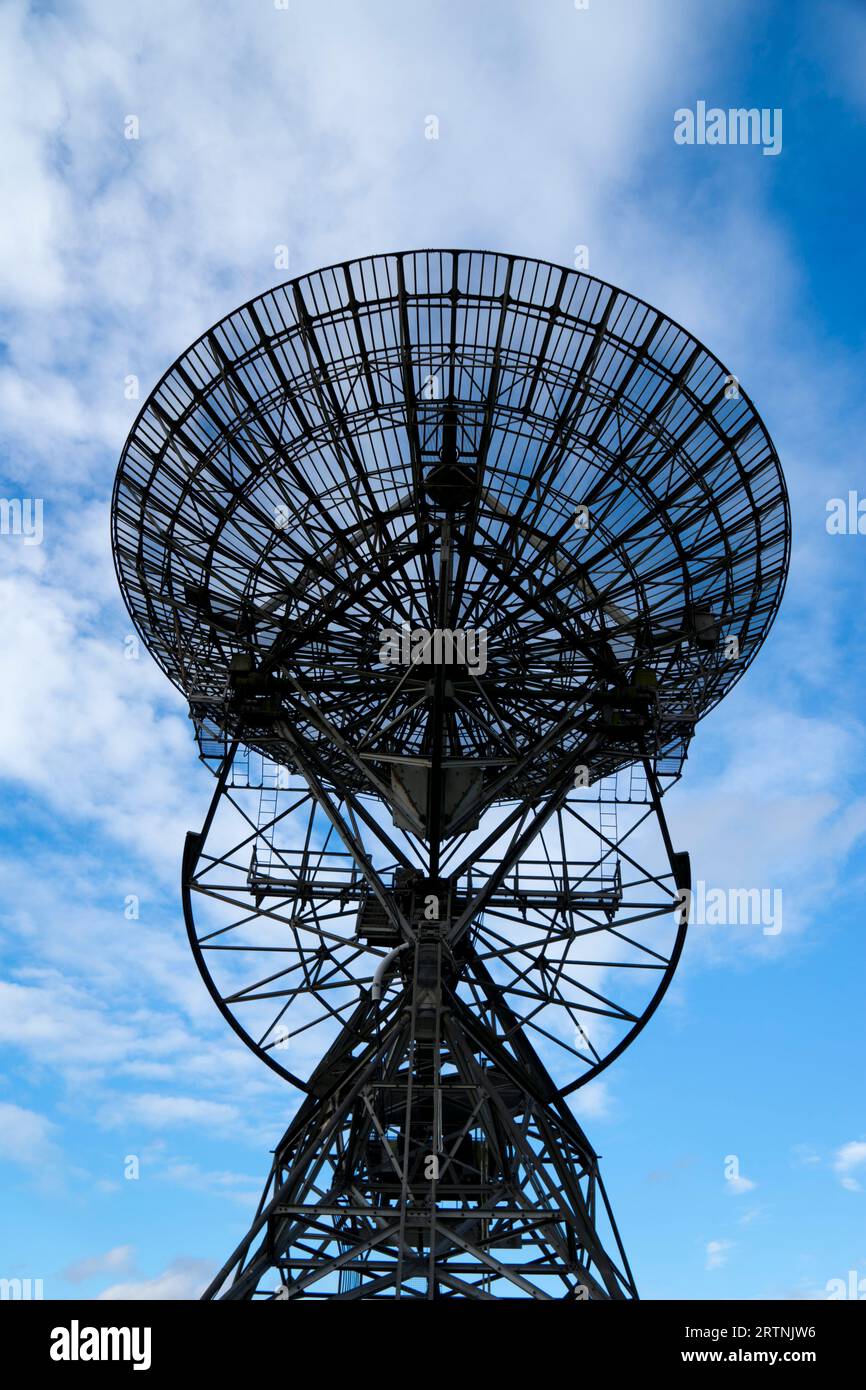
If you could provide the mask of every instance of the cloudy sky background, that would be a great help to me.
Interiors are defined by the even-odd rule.
[[[591,272],[641,296],[687,326],[741,379],[773,435],[789,481],[794,521],[793,567],[784,606],[766,648],[743,682],[698,733],[683,783],[668,799],[674,837],[709,886],[782,888],[784,929],[695,928],[669,997],[635,1047],[575,1103],[594,1143],[643,1297],[825,1297],[828,1279],[866,1278],[866,1114],[862,1080],[864,955],[864,536],[827,534],[827,500],[865,489],[863,372],[862,170],[866,97],[866,12],[858,2],[707,3],[697,0],[501,0],[355,0],[259,0],[7,2],[0,11],[2,158],[0,162],[0,496],[44,499],[44,543],[0,535],[0,719],[2,955],[0,959],[0,1276],[43,1278],[46,1296],[193,1296],[243,1234],[292,1099],[226,1028],[199,981],[182,932],[178,886],[183,833],[200,824],[210,792],[181,699],[147,659],[125,659],[130,624],[117,593],[108,544],[108,503],[119,450],[140,404],[124,392],[133,375],[143,397],[186,344],[240,302],[285,278],[274,249],[288,247],[290,276],[371,252],[440,245],[509,250],[571,265],[577,246],[588,246]],[[783,151],[674,144],[674,111],[697,103],[782,109]],[[141,898],[140,920],[123,917],[127,894]],[[124,1178],[126,1155],[139,1157],[139,1180]],[[724,1178],[729,1155],[739,1159],[739,1181]],[[139,139],[123,138],[128,116],[138,117]],[[429,115],[439,118],[439,139],[424,138]]]

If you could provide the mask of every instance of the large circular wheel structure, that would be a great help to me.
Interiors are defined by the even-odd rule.
[[[479,1016],[500,999],[532,1042],[560,1090],[567,1094],[600,1073],[640,1031],[666,991],[682,949],[687,927],[677,880],[665,849],[641,765],[603,778],[593,789],[573,792],[517,860],[460,945],[454,982],[454,995]],[[378,966],[400,940],[382,919],[363,879],[309,791],[295,775],[262,787],[262,765],[248,788],[243,780],[217,796],[207,842],[196,845],[197,863],[185,876],[184,905],[191,946],[210,992],[228,1022],[261,1059],[290,1082],[306,1087],[311,1071],[342,1028],[349,1026]],[[449,849],[472,861],[452,882],[457,903],[468,903],[508,850],[508,834],[495,840],[484,855],[474,853],[481,831],[495,835],[501,811],[491,811],[467,843],[460,836]],[[385,982],[384,1014],[399,1004],[407,983],[399,970]],[[386,883],[400,882],[401,864],[381,861],[376,866]],[[412,838],[389,829],[396,843],[410,855]]]
[[[529,1030],[563,1093],[595,1076],[639,1031],[669,983],[686,928],[672,915],[685,877],[672,858],[658,796],[680,767],[695,726],[753,660],[780,603],[789,550],[788,506],[778,459],[763,424],[734,376],[685,330],[640,300],[585,274],[532,260],[472,251],[421,251],[344,263],[274,288],[227,316],[178,359],[145,403],[123,451],[112,506],[117,577],[139,632],[165,672],[187,697],[202,740],[222,749],[223,784],[230,752],[264,760],[257,807],[239,811],[247,826],[217,853],[199,841],[186,892],[191,941],[210,990],[235,1028],[272,1066],[303,1086],[320,1052],[346,1024],[400,932],[377,923],[375,893],[356,873],[359,846],[381,884],[408,895],[412,878],[443,884],[457,925],[453,989],[476,1012],[503,1001],[516,1025]],[[443,685],[422,634],[440,631],[475,634],[476,649],[455,654]],[[511,865],[472,918],[460,920],[501,854]],[[358,835],[350,856],[320,805],[327,794]],[[530,833],[532,812],[556,789],[553,816]],[[594,803],[596,846],[586,847],[588,805]],[[497,820],[525,841],[496,840]],[[195,892],[212,899],[203,917],[194,913]],[[399,960],[385,988],[400,991]]]

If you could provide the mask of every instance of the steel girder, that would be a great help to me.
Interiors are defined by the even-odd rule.
[[[556,1089],[537,1059],[519,1059],[503,1036],[478,1021],[446,988],[436,1015],[419,1039],[417,960],[413,1003],[404,996],[381,1026],[372,1005],[342,1034],[312,1079],[312,1091],[277,1148],[267,1187],[253,1227],[204,1295],[229,1299],[504,1297],[513,1296],[583,1300],[632,1298],[638,1296],[600,1178],[597,1158],[573,1115],[551,1102]]]

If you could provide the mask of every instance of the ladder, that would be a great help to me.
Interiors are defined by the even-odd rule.
[[[599,874],[603,882],[606,873],[612,876],[615,868],[616,850],[618,838],[617,791],[617,774],[615,773],[599,780],[599,819],[600,851]],[[606,841],[613,842],[607,845]]]
[[[229,781],[229,786],[243,788],[249,788],[250,757],[249,750],[245,745],[240,745],[235,755],[232,765]]]
[[[629,768],[629,802],[647,802],[647,782],[645,770],[642,763],[632,763]]]
[[[272,867],[274,851],[274,822],[277,815],[280,769],[272,760],[262,758],[262,782],[260,792],[257,822],[256,867],[259,874],[269,875]]]

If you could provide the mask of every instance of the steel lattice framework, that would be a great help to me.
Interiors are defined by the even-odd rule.
[[[229,1297],[636,1297],[595,1157],[566,1099],[628,1046],[661,1000],[683,947],[690,865],[671,845],[661,795],[679,775],[696,724],[748,667],[773,620],[784,585],[791,535],[784,482],[772,442],[738,381],[685,330],[641,301],[582,273],[523,258],[478,252],[426,251],[352,261],[276,287],[226,317],[177,360],[144,405],[121,457],[112,508],[117,577],[138,630],[166,674],[184,693],[216,789],[201,832],[187,836],[182,885],[189,939],[207,986],[232,1028],[301,1094],[249,1234],[207,1293]]]

